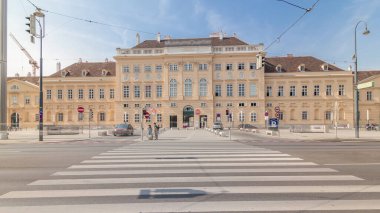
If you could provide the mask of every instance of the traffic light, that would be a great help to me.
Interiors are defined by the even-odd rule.
[[[226,113],[226,115],[229,115],[229,110],[227,108]]]
[[[29,17],[25,17],[28,21],[29,22],[25,24],[29,27],[27,28],[29,29],[25,30],[33,36],[36,36],[36,19],[35,15],[30,15]]]
[[[144,115],[145,119],[148,119],[150,116],[149,111],[148,113],[146,109],[143,109],[143,117]]]
[[[89,109],[89,119],[92,120],[93,118],[93,110],[91,109]]]

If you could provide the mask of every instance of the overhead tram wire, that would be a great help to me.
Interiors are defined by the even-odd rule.
[[[68,15],[61,13],[56,12],[43,9],[37,6],[32,2],[30,0],[26,0],[31,4],[38,10],[40,10],[49,13],[73,19],[86,22],[89,23],[101,25],[106,26],[123,29],[130,31],[132,31],[142,33],[155,35],[155,33],[144,31],[136,29],[130,28],[123,26],[110,24],[102,22],[77,17]]]
[[[279,1],[286,3],[290,5],[298,8],[306,11],[310,10],[310,8],[308,9],[305,8],[295,4],[289,2],[285,0],[276,0]]]
[[[308,9],[300,7],[301,6],[295,5],[293,4],[283,0],[277,0],[279,1],[286,2],[284,3],[290,4],[301,9],[305,10],[305,12],[298,18],[287,28],[274,40],[263,50],[266,51],[273,45],[277,42],[279,42],[281,38],[282,37],[291,29],[307,14],[312,11],[320,0],[318,0],[311,6],[313,7],[308,8]]]

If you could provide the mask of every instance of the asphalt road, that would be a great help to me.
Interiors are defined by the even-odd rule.
[[[215,136],[203,130],[197,131],[168,131],[159,141],[135,142],[140,136],[124,137],[107,137],[98,140],[41,144],[0,144],[0,212],[12,213],[17,212],[39,213],[50,212],[89,212],[93,213],[104,212],[242,212],[265,211],[284,212],[380,212],[380,171],[380,143],[352,143],[292,141],[270,137],[259,137],[237,131],[233,133],[241,139],[234,141]]]

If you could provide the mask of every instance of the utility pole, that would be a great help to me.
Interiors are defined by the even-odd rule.
[[[8,139],[7,126],[7,0],[1,0],[0,7],[0,25],[1,30],[0,37],[0,90],[0,139]]]

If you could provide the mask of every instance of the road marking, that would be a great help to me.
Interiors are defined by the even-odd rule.
[[[323,164],[326,165],[330,165],[328,166],[335,165],[344,166],[359,165],[380,165],[380,163],[376,163],[378,162],[374,163],[349,163],[335,164]]]
[[[94,168],[92,169],[99,168],[147,168],[170,167],[177,167],[181,168],[186,167],[203,167],[210,166],[215,167],[238,166],[242,167],[245,166],[310,166],[314,165],[316,166],[318,164],[311,162],[268,162],[260,163],[262,162],[244,163],[240,162],[230,163],[222,163],[215,162],[211,163],[189,163],[183,164],[179,163],[167,164],[120,164],[98,165],[73,165],[67,168],[72,169],[85,169]]]
[[[149,203],[132,203],[114,204],[60,205],[28,206],[22,206],[0,207],[0,212],[15,213],[25,212],[32,213],[53,213],[81,212],[102,213],[108,212],[117,213],[125,213],[126,209],[130,213],[153,212],[157,213],[176,212],[223,212],[227,211],[234,212],[246,212],[287,211],[304,211],[309,210],[319,211],[348,210],[359,212],[362,210],[380,210],[380,200],[373,199],[371,200],[303,200],[299,201],[295,200],[279,201],[224,201],[202,202],[181,202]]]
[[[193,169],[159,170],[112,170],[90,171],[71,171],[57,172],[51,175],[53,176],[88,175],[122,175],[145,174],[196,174],[203,173],[207,174],[212,173],[280,173],[293,172],[291,173],[298,172],[302,173],[305,172],[339,172],[335,170],[328,168],[259,168],[257,169]]]
[[[38,180],[31,183],[28,185],[65,185],[88,184],[107,184],[130,183],[183,183],[188,182],[188,183],[211,182],[237,182],[243,181],[252,182],[275,181],[335,181],[339,180],[344,181],[352,181],[363,180],[363,179],[350,175],[313,175],[311,176],[223,176],[191,177],[150,177],[128,178],[106,178],[84,179],[64,179],[42,180]]]
[[[183,154],[181,155],[186,155],[209,154],[252,154],[263,153],[261,154],[268,153],[266,154],[273,153],[282,153],[278,151],[264,151],[238,152],[207,152],[182,152],[184,151],[176,152],[158,152],[160,151],[154,152],[138,152],[130,151],[132,152],[118,151],[109,151],[106,153],[101,154],[104,155],[118,155],[122,154],[139,155],[150,155],[154,154],[169,155],[174,155],[172,154],[178,155]]]
[[[222,157],[284,157],[291,156],[288,154],[235,154],[227,155],[223,154],[225,155],[191,155],[191,157],[213,158]],[[91,158],[94,159],[108,159],[121,158],[126,159],[124,158],[136,159],[140,158],[145,159],[162,158],[164,156],[162,155],[150,155],[149,157],[145,156],[134,156],[127,155],[123,156],[95,156]],[[184,157],[184,155],[172,155],[169,157]]]
[[[146,159],[148,160],[142,159],[133,160],[129,159],[119,159],[93,160],[85,160],[80,163],[84,163],[86,164],[97,163],[143,163],[170,162],[219,162],[226,161],[230,162],[232,161],[237,162],[262,161],[300,161],[304,159],[291,157],[285,158],[280,157],[278,158],[229,158],[207,159],[198,159],[200,158],[194,159],[186,159],[186,157],[182,157],[182,159],[171,159],[167,157],[162,156],[162,158],[160,159]]]
[[[110,196],[149,196],[172,195],[206,195],[229,194],[266,194],[271,193],[275,194],[280,193],[352,193],[380,193],[380,186],[376,185],[373,186],[369,185],[338,185],[336,186],[235,186],[213,187],[182,187],[180,188],[176,187],[154,188],[132,188],[110,189],[86,189],[64,190],[46,190],[24,191],[13,191],[0,196],[0,199],[19,198],[41,198],[64,197],[87,197]]]

